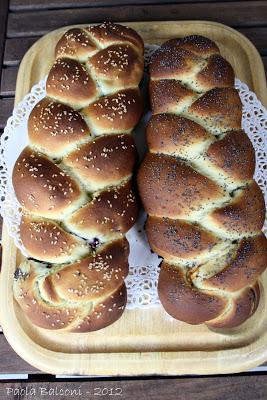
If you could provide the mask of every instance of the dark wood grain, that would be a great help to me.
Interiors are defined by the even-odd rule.
[[[1,332],[0,335],[0,374],[28,374],[35,373],[39,374],[41,372],[30,365],[20,358],[14,351],[10,346]],[[0,399],[5,398],[0,394]]]
[[[6,27],[7,23],[8,9],[8,0],[1,0],[0,7],[0,75],[2,66],[4,52],[5,40]]]
[[[206,4],[207,3],[167,4],[158,4],[153,6],[149,5],[135,5],[123,6],[79,8],[74,11],[72,9],[40,11],[18,13],[9,13],[7,33],[9,37],[16,37],[41,35],[59,27],[66,25],[95,22],[99,22],[105,20],[127,21],[176,20],[183,20],[187,19],[196,20],[207,20],[221,22],[233,26],[254,26],[267,24],[267,1],[244,1],[242,2],[232,2],[227,6],[222,2]]]
[[[262,56],[263,55],[267,55],[267,26],[263,27],[243,28],[239,28],[238,31],[246,36],[255,46]]]
[[[252,375],[244,376],[202,377],[189,377],[185,378],[165,379],[128,380],[106,381],[81,381],[37,382],[5,383],[0,386],[0,397],[7,400],[17,398],[51,400],[51,398],[56,398],[68,400],[79,399],[91,399],[95,398],[108,399],[113,397],[128,400],[195,400],[266,400],[267,394],[267,375],[262,375],[258,376]],[[121,395],[111,396],[110,393],[121,393]],[[26,390],[33,395],[26,397]],[[20,393],[20,397],[15,397],[15,393]],[[16,388],[19,392],[14,392]],[[95,395],[101,393],[105,395]]]
[[[0,98],[0,129],[2,129],[5,127],[8,117],[11,116],[13,108],[14,103],[14,99],[13,97],[11,98]]]
[[[74,0],[17,0],[10,0],[10,11],[15,11],[41,9],[69,8],[94,7],[99,6],[104,7],[118,5],[124,5],[135,4],[139,5],[144,4],[155,4],[162,3],[160,4],[179,3],[193,3],[197,1],[195,0],[132,0]],[[197,0],[199,2],[205,2],[208,0]],[[218,0],[209,0],[211,2],[215,2]],[[226,0],[228,2],[235,0]]]
[[[9,66],[18,65],[28,49],[39,39],[39,35],[34,37],[23,37],[6,39],[5,45],[4,60],[4,66]],[[237,30],[243,34],[251,40],[258,50],[262,55],[267,55],[267,27],[253,27],[251,28],[238,28]]]
[[[16,66],[14,67],[9,67],[3,68],[2,72],[1,83],[0,95],[4,97],[5,96],[14,96],[15,94],[16,80],[18,71],[18,67]]]
[[[7,66],[18,65],[28,49],[30,48],[39,37],[21,37],[23,38],[18,38],[6,39],[5,44],[4,60],[3,61],[4,65]]]

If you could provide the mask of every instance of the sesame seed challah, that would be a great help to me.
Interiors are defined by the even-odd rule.
[[[251,142],[241,128],[242,106],[238,93],[234,86],[234,73],[230,64],[222,57],[216,44],[207,38],[199,36],[190,36],[182,39],[172,39],[163,44],[155,53],[150,66],[150,96],[152,115],[147,127],[147,139],[149,151],[140,168],[138,175],[138,186],[144,207],[148,214],[146,230],[151,248],[163,258],[158,285],[159,297],[164,308],[173,317],[191,324],[206,323],[209,327],[228,328],[238,326],[253,314],[258,305],[260,294],[258,278],[267,266],[267,241],[262,231],[265,215],[264,198],[258,185],[253,179],[255,164],[255,154]]]
[[[48,75],[46,86],[46,97],[33,108],[28,121],[29,145],[23,150],[16,163],[13,172],[13,183],[16,195],[21,205],[23,213],[20,229],[21,240],[31,258],[26,259],[15,272],[14,292],[17,302],[32,322],[42,328],[67,330],[75,332],[86,332],[100,329],[116,321],[121,315],[125,307],[127,298],[124,280],[128,272],[128,243],[124,235],[133,225],[138,215],[138,203],[132,185],[133,168],[136,161],[136,151],[131,132],[140,119],[142,112],[142,101],[138,85],[143,77],[144,47],[141,37],[130,28],[110,23],[105,23],[101,25],[69,29],[56,44],[55,55],[56,59]]]

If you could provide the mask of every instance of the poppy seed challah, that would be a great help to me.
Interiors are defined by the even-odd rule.
[[[13,183],[16,195],[22,207],[23,215],[20,228],[21,240],[31,258],[25,260],[15,272],[14,289],[15,298],[30,320],[38,326],[49,329],[61,329],[76,332],[85,332],[100,329],[116,321],[121,315],[125,307],[127,298],[124,280],[128,273],[128,243],[124,235],[133,225],[138,215],[138,203],[132,187],[131,179],[136,158],[136,151],[131,132],[140,119],[142,112],[142,101],[138,85],[142,78],[144,45],[139,35],[130,28],[105,22],[101,25],[69,29],[57,43],[55,53],[56,59],[48,75],[46,86],[47,96],[34,107],[28,121],[29,144],[20,155],[13,170]]]
[[[260,294],[258,278],[267,266],[267,241],[262,231],[265,215],[264,197],[253,177],[255,166],[255,154],[251,142],[241,128],[242,106],[238,93],[234,86],[234,73],[230,64],[222,57],[216,44],[207,38],[199,36],[190,36],[182,39],[172,39],[163,44],[155,53],[150,66],[150,95],[152,115],[147,127],[147,139],[149,151],[140,168],[138,175],[138,184],[141,198],[148,215],[146,230],[149,242],[153,250],[163,257],[158,285],[159,297],[164,308],[173,317],[191,324],[206,323],[209,327],[230,328],[239,325],[252,315],[258,306]]]

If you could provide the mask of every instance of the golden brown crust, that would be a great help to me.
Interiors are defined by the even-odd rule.
[[[138,186],[144,207],[148,214],[160,217],[180,218],[184,218],[195,212],[199,211],[208,204],[222,197],[222,191],[215,183],[208,178],[197,172],[189,166],[177,159],[167,156],[148,153],[145,158],[138,172]]]
[[[239,130],[241,126],[242,112],[242,105],[237,90],[233,88],[217,88],[210,90],[204,94],[190,106],[187,112],[192,118],[196,118],[198,121],[202,120],[202,126],[207,127],[216,133],[220,133],[232,130]]]
[[[51,286],[56,288],[57,294],[63,299],[74,302],[89,301],[99,302],[101,299],[105,299],[115,291],[117,287],[121,285],[128,274],[128,262],[129,246],[126,239],[122,239],[108,243],[104,247],[79,261],[62,267],[46,277],[44,281],[49,280]]]
[[[95,82],[89,74],[84,65],[77,61],[67,58],[58,58],[53,65],[48,75],[46,86],[46,90],[47,96],[51,97],[57,101],[69,105],[75,109],[81,109],[94,101],[99,95]]]
[[[104,135],[93,140],[83,145],[79,146],[79,148],[71,153],[63,160],[64,164],[74,169],[76,173],[89,190],[98,190],[105,187],[117,184],[131,175],[136,161],[136,151],[132,135],[118,134],[112,135]]]
[[[133,129],[138,122],[143,112],[143,106],[139,88],[123,90],[112,95],[102,97],[89,106],[83,109],[83,115],[85,116],[86,120],[93,131],[95,135],[104,134],[109,132],[114,133],[122,133]]]
[[[13,172],[13,184],[16,195],[23,208],[29,212],[49,218],[53,218],[59,216],[63,217],[71,210],[84,202],[84,194],[76,181],[48,158],[38,153],[33,151],[27,146],[21,154],[16,162]]]
[[[30,320],[34,324],[42,328],[49,329],[63,329],[69,326],[76,319],[79,314],[78,304],[76,307],[72,305],[66,305],[62,307],[57,307],[57,303],[53,305],[43,301],[38,292],[36,284],[36,280],[47,272],[47,266],[34,262],[30,260],[25,260],[15,272],[14,289],[14,294],[17,301],[25,314]],[[88,311],[93,307],[89,304]]]
[[[202,284],[203,288],[212,289],[216,288],[232,292],[238,291],[245,287],[254,283],[267,267],[267,239],[262,232],[260,235],[241,240],[238,245],[236,252],[232,254],[230,259],[225,267],[219,272],[214,274],[213,276],[203,280]],[[191,276],[192,280],[198,274],[197,269]],[[200,269],[206,267],[200,265]]]
[[[25,260],[15,272],[14,289],[15,298],[31,322],[42,328],[49,329],[60,329],[75,332],[88,332],[101,329],[116,321],[121,315],[125,307],[127,298],[125,285],[122,281],[128,272],[128,245],[126,240],[122,240],[111,243],[98,252],[80,262],[66,267],[55,267],[51,270],[44,265],[30,260]],[[103,293],[110,294],[105,297]]]
[[[237,130],[226,134],[221,140],[216,141],[210,145],[206,154],[210,162],[223,173],[230,176],[236,180],[245,181],[252,179],[255,168],[255,154],[253,146],[250,140],[243,130]]]
[[[127,293],[125,284],[124,283],[104,301],[96,305],[93,310],[88,313],[78,324],[71,329],[72,332],[77,332],[79,333],[95,331],[102,329],[112,324],[120,318],[123,313],[126,306],[127,300]]]
[[[143,57],[140,56],[132,46],[126,43],[127,44],[116,44],[99,51],[92,57],[88,60],[88,66],[93,76],[97,77],[98,82],[106,92],[113,92],[122,88],[137,86],[142,78],[144,65],[143,61]]]
[[[75,147],[76,142],[87,140],[90,138],[90,131],[81,114],[66,105],[44,98],[33,108],[28,120],[28,133],[29,139],[32,145],[44,153],[48,154],[52,157],[60,157]]]
[[[75,321],[78,312],[78,308],[68,307],[50,307],[44,302],[39,303],[33,293],[29,290],[25,296],[24,301],[20,301],[19,304],[25,314],[33,324],[45,329],[54,330],[67,328]],[[88,312],[91,310],[89,307]]]
[[[182,86],[178,80],[172,79],[163,79],[156,81],[150,81],[149,87],[149,91],[151,107],[153,114],[182,112],[186,107],[186,106],[190,105],[195,98],[195,95],[193,91]]]
[[[217,209],[209,215],[209,219],[219,232],[224,234],[233,238],[239,238],[246,235],[254,235],[261,231],[265,218],[265,204],[263,194],[255,181],[253,180],[244,188],[238,191],[232,201],[225,206]]]
[[[173,220],[166,218],[161,218],[149,216],[146,225],[146,231],[151,248],[161,256],[168,260],[177,258],[182,258],[186,260],[190,260],[198,255],[205,255],[212,251],[213,247],[219,243],[219,239],[214,235],[199,227],[195,224],[191,224],[181,220]]]
[[[133,225],[137,219],[139,208],[138,201],[134,192],[130,180],[124,184],[118,187],[114,187],[101,192],[100,194],[95,196],[92,201],[72,214],[70,218],[65,221],[67,227],[68,227],[77,234],[87,239],[92,240],[96,238],[103,241],[109,240],[125,234]]]
[[[167,263],[163,262],[160,272],[158,286],[158,292],[160,300],[164,308],[172,317],[191,324],[198,324],[215,318],[223,312],[227,306],[227,299],[213,292],[202,291],[195,288],[188,283],[182,268],[177,265],[174,266]]]
[[[142,39],[137,32],[127,26],[116,24],[109,22],[105,22],[99,25],[90,25],[89,27],[85,28],[92,39],[100,44],[100,47],[106,47],[113,44],[116,44],[127,41],[128,42],[138,49],[138,50],[142,56],[144,49],[144,44]]]
[[[196,84],[199,91],[206,91],[216,87],[234,87],[234,72],[232,67],[221,55],[216,54],[209,57],[209,58],[205,67],[197,74],[196,79]]]
[[[203,92],[218,87],[229,87],[234,86],[234,72],[230,64],[220,55],[217,47],[213,42],[209,42],[204,38],[198,42],[199,38],[191,36],[193,40],[173,39],[163,44],[159,50],[153,55],[150,67],[151,80],[175,79],[177,81],[183,81],[198,92]],[[207,61],[203,60],[208,57]],[[194,79],[191,77],[195,74]]]
[[[31,258],[25,260],[15,274],[14,289],[15,298],[32,323],[46,329],[59,329],[74,332],[88,332],[106,327],[118,319],[126,306],[127,296],[124,280],[128,273],[129,247],[125,235],[137,219],[138,211],[138,201],[133,189],[131,180],[136,159],[136,151],[131,132],[141,117],[143,109],[139,86],[143,73],[144,45],[140,36],[130,28],[110,23],[82,28],[72,28],[63,34],[55,49],[55,61],[48,75],[46,86],[46,96],[33,108],[28,122],[29,144],[17,160],[13,173],[13,182],[16,194],[22,207],[21,238],[28,255],[41,261],[36,262]]]
[[[82,62],[86,61],[89,57],[93,55],[98,49],[95,43],[92,39],[88,34],[86,30],[81,28],[72,28],[67,31],[61,38],[58,42],[56,46],[55,53],[56,58],[64,58],[62,57],[72,58],[78,60]]]
[[[165,49],[174,51],[178,48],[181,48],[191,52],[198,56],[205,58],[209,57],[216,54],[219,54],[219,49],[215,42],[206,37],[199,35],[190,35],[185,37],[177,39],[171,39],[165,42],[161,47],[162,51],[165,52]]]
[[[85,241],[71,234],[64,229],[56,222],[52,220],[45,220],[39,217],[34,217],[30,215],[23,215],[20,226],[20,237],[24,246],[31,257],[42,261],[64,263],[71,261],[78,257],[81,257],[89,253],[89,247]]]
[[[189,76],[196,70],[197,66],[201,66],[203,62],[200,57],[185,49],[178,47],[177,46],[173,52],[173,47],[164,47],[160,49],[154,54],[153,59],[149,67],[150,76],[152,80],[165,79],[175,79],[180,80],[185,79]]]
[[[242,106],[238,93],[234,86],[234,72],[232,66],[221,56],[218,46],[208,38],[194,35],[167,41],[153,54],[150,66],[150,83],[149,87],[152,115],[147,128],[147,141],[150,153],[145,157],[138,174],[138,186],[144,207],[149,215],[146,224],[147,236],[152,249],[164,258],[159,279],[159,297],[166,311],[175,318],[192,324],[203,323],[216,328],[230,328],[240,325],[255,312],[259,301],[260,292],[257,280],[267,266],[267,240],[261,231],[264,222],[265,210],[263,194],[253,178],[255,170],[255,155],[253,147],[245,132],[241,130]]]
[[[237,297],[232,299],[231,305],[226,313],[219,317],[214,320],[207,322],[206,326],[213,328],[233,328],[240,325],[253,315],[257,309],[259,303],[260,295],[260,289],[257,281],[253,286],[249,286],[243,289]]]
[[[173,114],[164,113],[162,114],[152,115],[152,116],[147,126],[146,134],[149,150],[154,153],[162,153],[172,155],[176,155],[182,158],[186,158],[193,157],[202,146],[209,142],[212,136],[203,128],[195,122],[180,116]]]

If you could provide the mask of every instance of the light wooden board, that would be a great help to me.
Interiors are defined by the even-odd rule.
[[[13,300],[12,291],[13,272],[22,257],[3,227],[3,262],[0,293],[1,321],[6,338],[17,353],[30,364],[44,371],[55,374],[126,375],[155,374],[211,374],[240,372],[254,367],[267,359],[267,308],[266,289],[262,289],[261,302],[255,315],[240,327],[229,331],[213,331],[204,326],[193,326],[171,319],[160,306],[146,310],[138,310],[126,311],[121,319],[111,326],[101,331],[85,334],[78,334],[47,331],[33,326],[25,318]],[[216,41],[222,53],[233,65],[237,77],[248,84],[262,102],[267,105],[267,94],[265,77],[262,62],[256,49],[246,38],[236,31],[221,24],[197,21],[177,22],[140,22],[127,24],[139,32],[147,43],[161,43],[170,38],[193,34],[202,34]],[[21,64],[17,80],[16,103],[20,101],[30,90],[32,86],[47,74],[53,62],[54,46],[66,27],[50,33],[35,43],[26,54]],[[262,288],[267,286],[267,272],[262,276]]]

